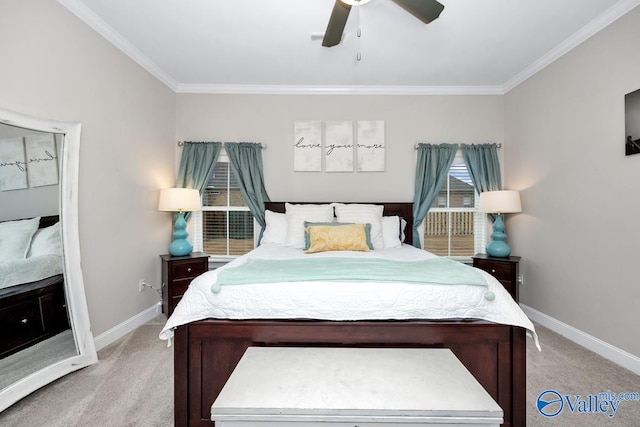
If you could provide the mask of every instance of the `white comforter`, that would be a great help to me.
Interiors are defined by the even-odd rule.
[[[63,264],[61,255],[42,255],[23,259],[0,262],[0,289],[24,283],[32,282],[63,273]]]
[[[500,283],[488,273],[481,271],[495,297],[492,302],[484,298],[487,288],[479,286],[452,285],[420,285],[399,283],[355,282],[293,282],[223,286],[219,293],[215,294],[210,290],[219,270],[243,264],[249,257],[268,259],[286,259],[307,257],[380,257],[404,261],[420,260],[436,257],[430,253],[405,244],[401,247],[364,252],[327,252],[312,254],[304,254],[303,250],[286,247],[275,244],[265,244],[220,268],[209,271],[194,279],[180,302],[160,333],[161,339],[171,339],[175,327],[206,318],[233,319],[310,319],[344,321],[385,319],[394,320],[427,319],[479,319],[526,328],[537,344],[537,337],[532,323]]]

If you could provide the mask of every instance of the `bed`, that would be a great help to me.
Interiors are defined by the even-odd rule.
[[[172,339],[174,347],[174,400],[176,426],[211,426],[210,407],[246,349],[251,346],[360,347],[449,347],[504,410],[505,426],[525,426],[526,348],[526,333],[537,340],[533,326],[499,282],[484,272],[467,266],[483,277],[485,286],[455,285],[416,286],[410,283],[394,284],[392,297],[372,298],[390,287],[383,283],[362,283],[320,282],[319,293],[312,298],[297,295],[296,283],[271,283],[266,291],[253,284],[220,286],[215,282],[235,267],[250,262],[243,258],[195,279],[163,329],[161,338]],[[411,243],[412,203],[379,203],[384,218],[397,217],[406,220],[406,232],[395,231],[399,239],[404,234],[404,245],[359,252],[358,257],[386,257],[387,253],[422,260],[428,253],[407,246]],[[280,245],[268,241],[246,257],[259,260],[290,258],[291,248],[273,249]],[[353,299],[358,295],[367,296],[349,312],[340,308],[339,314],[324,312],[328,306],[341,306],[344,300]],[[251,300],[261,301],[266,299],[276,293],[275,299],[253,312],[241,312]],[[372,300],[377,298],[389,306],[404,306],[406,311],[387,313],[387,306],[370,310]],[[282,216],[288,205],[284,203],[266,203],[266,210]],[[456,301],[463,295],[471,296],[476,307],[466,307]],[[310,311],[305,303],[312,299],[320,304]],[[485,314],[485,307],[505,307],[492,314],[492,308]],[[429,304],[433,300],[455,302],[451,304]],[[509,312],[506,320],[498,316],[498,311]],[[332,257],[329,252],[313,254],[319,257]],[[312,225],[325,226],[314,217]],[[281,297],[277,296],[281,289],[290,293]],[[311,244],[312,248],[319,240],[314,235]],[[413,304],[397,304],[404,298]],[[363,289],[376,290],[363,294]]]
[[[59,217],[56,215],[1,222],[0,227],[0,256],[0,322],[3,326],[0,336],[0,359],[8,356],[55,335],[69,328],[69,324],[66,309]]]

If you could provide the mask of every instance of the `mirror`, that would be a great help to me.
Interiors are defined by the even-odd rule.
[[[80,257],[78,221],[78,187],[80,124],[44,120],[0,109],[0,233],[0,279],[9,278],[3,286],[0,282],[0,322],[2,329],[0,347],[0,412],[25,396],[60,377],[96,362],[97,356],[88,315]],[[25,273],[23,261],[32,262],[25,267],[29,274]]]

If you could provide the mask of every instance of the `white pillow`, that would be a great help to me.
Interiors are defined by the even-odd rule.
[[[27,257],[33,257],[43,255],[48,255],[50,254],[62,256],[62,250],[60,228],[60,222],[55,223],[55,224],[45,228],[37,230],[32,239],[30,248]]]
[[[382,221],[383,205],[349,204],[333,203],[338,222],[353,223],[371,223],[371,239],[374,249],[381,249],[385,247],[382,229]]]
[[[405,230],[406,230],[407,222],[404,218],[402,218],[400,219],[401,225],[401,233],[400,231],[401,236],[400,237],[401,243],[404,243],[406,239]]]
[[[32,238],[39,226],[40,216],[32,219],[26,220],[9,221],[0,223],[0,260],[4,261],[20,259],[25,259],[29,249]]]
[[[277,213],[266,209],[265,214],[265,220],[266,226],[260,243],[277,243],[283,246],[287,235],[287,219],[285,213]]]
[[[384,216],[382,219],[382,228],[383,234],[384,248],[393,248],[401,246],[400,233],[400,220],[399,216]]]
[[[333,206],[330,204],[315,205],[311,204],[301,204],[297,205],[286,203],[285,208],[287,224],[287,234],[285,239],[284,246],[299,248],[304,248],[305,244],[304,231],[304,222],[331,222],[333,219]]]

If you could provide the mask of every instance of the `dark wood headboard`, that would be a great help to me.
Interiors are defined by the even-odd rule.
[[[45,228],[49,226],[53,225],[58,222],[59,222],[59,215],[53,215],[51,216],[42,216],[40,220],[40,223],[39,228]]]
[[[45,228],[59,222],[59,215],[53,215],[49,216],[41,216],[40,218],[39,227],[37,228]],[[16,221],[14,220],[7,220],[3,221],[0,221],[1,222],[12,221]],[[32,219],[30,218],[22,218],[25,219]],[[15,219],[18,220],[20,219]]]
[[[406,221],[407,223],[405,230],[405,238],[404,243],[413,244],[413,203],[385,203],[377,202],[379,203],[372,202],[374,203],[361,203],[364,204],[374,204],[383,206],[383,216],[398,216]],[[281,213],[285,213],[285,202],[265,202],[265,208],[271,211]],[[312,204],[327,204],[327,202],[289,202],[289,203]],[[347,202],[338,202],[341,203],[349,203]]]

